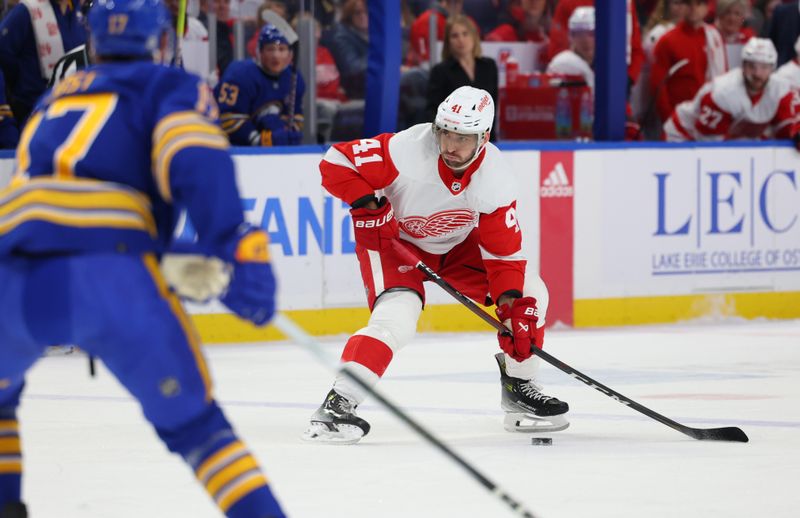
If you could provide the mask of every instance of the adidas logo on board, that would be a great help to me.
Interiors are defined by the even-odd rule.
[[[540,190],[540,197],[544,198],[549,197],[572,197],[574,193],[574,189],[570,184],[566,172],[562,163],[558,162],[542,183]]]

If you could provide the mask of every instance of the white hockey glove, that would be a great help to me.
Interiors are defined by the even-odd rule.
[[[179,297],[194,302],[206,302],[221,295],[227,288],[231,279],[231,267],[218,258],[191,254],[165,254],[161,261],[161,269],[166,281],[173,289]]]

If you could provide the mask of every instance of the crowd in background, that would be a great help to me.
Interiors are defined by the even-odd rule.
[[[181,46],[180,65],[203,76],[214,88],[220,104],[231,108],[227,130],[249,117],[255,128],[234,142],[243,145],[276,145],[301,143],[303,93],[296,88],[303,80],[296,67],[299,43],[289,35],[299,22],[313,15],[316,39],[315,87],[317,126],[313,139],[320,142],[357,137],[363,119],[365,80],[369,47],[367,0],[189,0]],[[401,0],[403,45],[398,130],[429,120],[437,105],[457,86],[470,85],[488,90],[502,109],[499,92],[517,72],[577,77],[594,89],[594,0]],[[772,70],[795,89],[800,87],[794,70],[800,33],[800,2],[793,0],[628,0],[627,33],[628,89],[629,139],[662,139],[665,135],[663,128],[681,103],[690,103],[706,83],[742,66],[742,51],[752,38],[771,40],[777,56]],[[12,148],[38,97],[44,92],[58,58],[86,42],[88,35],[82,20],[81,5],[66,0],[5,0],[0,26],[0,147]],[[536,54],[528,64],[483,55],[482,46],[498,42],[531,42]],[[245,42],[245,60],[256,65],[255,71],[231,66],[235,61],[236,35]],[[432,22],[441,44],[441,54],[431,59],[429,36]],[[213,34],[215,65],[210,67],[208,57],[209,33]],[[164,0],[177,21],[179,0]],[[259,127],[268,103],[271,127]],[[279,32],[265,38],[266,25]],[[232,94],[250,92],[246,102]],[[281,62],[273,59],[277,52],[286,57]],[[44,23],[39,9],[44,5]]]

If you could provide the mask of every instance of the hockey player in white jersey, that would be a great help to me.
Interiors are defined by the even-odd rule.
[[[537,272],[526,271],[526,261],[521,252],[522,236],[516,217],[516,189],[511,170],[498,149],[488,141],[494,118],[494,104],[488,92],[467,86],[456,89],[439,105],[434,123],[419,124],[404,131],[333,145],[319,164],[324,188],[351,206],[357,255],[371,313],[368,324],[348,339],[341,358],[344,365],[372,387],[382,378],[395,353],[412,340],[425,301],[424,276],[392,249],[397,239],[457,289],[480,304],[498,304],[497,316],[512,329],[512,336],[499,335],[501,352],[495,356],[501,371],[501,406],[507,413],[504,424],[508,431],[554,431],[566,428],[568,404],[546,395],[534,380],[538,359],[530,354],[533,346],[542,348],[548,293]],[[367,396],[366,390],[340,373],[321,407],[313,415],[304,436],[305,440],[334,443],[356,443],[369,432],[370,424],[356,415],[356,408]]]
[[[555,55],[548,65],[546,72],[552,74],[574,75],[583,77],[590,89],[594,92],[594,77],[593,64],[595,52],[595,7],[577,7],[570,16],[568,23],[570,42],[570,48],[562,51]]]
[[[796,89],[800,89],[800,37],[797,38],[794,48],[796,52],[796,56],[782,65],[775,73],[775,75],[788,81],[792,88]]]
[[[715,141],[739,139],[791,139],[800,147],[800,116],[800,93],[791,87],[787,80],[774,74],[777,57],[775,47],[769,39],[751,38],[742,49],[742,67],[734,69],[706,83],[691,100],[680,103],[664,125],[665,138],[670,141]]]

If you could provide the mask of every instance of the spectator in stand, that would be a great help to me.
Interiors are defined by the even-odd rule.
[[[765,138],[792,139],[800,151],[800,91],[794,90],[786,79],[773,74],[777,60],[777,53],[770,39],[751,38],[742,49],[742,67],[734,69],[706,83],[692,100],[680,103],[663,127],[668,141],[716,141],[738,139],[760,139]]]
[[[529,41],[537,43],[546,43],[548,39],[548,34],[553,13],[551,2],[547,0],[520,0],[519,4],[509,4],[507,8],[500,16],[500,24],[485,36],[484,41]]]
[[[519,0],[464,0],[463,5],[463,13],[473,20],[478,28],[479,34],[487,34],[493,30],[502,23],[500,15],[505,11],[508,4],[515,2]]]
[[[747,0],[718,0],[717,7],[716,25],[726,44],[731,43],[744,45],[750,38],[755,36],[754,31],[750,28],[745,26],[745,21],[748,15],[750,7]]]
[[[347,101],[347,97],[340,83],[340,75],[330,51],[324,46],[320,44],[321,30],[320,22],[307,13],[300,13],[293,21],[293,28],[297,29],[298,22],[302,19],[309,19],[314,20],[316,47],[316,58],[315,67],[316,89],[317,138],[320,143],[329,142],[335,116],[342,102]]]
[[[406,58],[406,65],[411,66],[419,66],[429,60],[429,32],[430,16],[436,16],[437,36],[437,40],[443,40],[444,36],[444,31],[447,18],[454,16],[458,14],[462,14],[463,6],[463,0],[438,0],[434,6],[421,14],[412,25],[410,31],[409,44],[409,52]]]
[[[341,75],[341,83],[349,99],[363,99],[364,95],[369,44],[368,38],[369,20],[366,4],[364,0],[346,0],[342,8],[342,17],[340,22],[336,24],[328,31],[323,33],[321,41],[331,52]]]
[[[792,87],[797,90],[800,89],[800,57],[800,36],[795,43],[796,56],[791,60],[783,64],[775,73],[775,75],[787,80]]]
[[[594,81],[593,62],[595,54],[595,7],[579,7],[574,10],[569,19],[568,24],[570,48],[559,53],[550,61],[546,70],[547,74],[555,74],[581,76],[592,91],[594,91]]]
[[[266,24],[260,31],[259,43],[260,55],[258,60],[246,59],[231,63],[214,91],[219,106],[221,126],[233,145],[252,146],[299,145],[302,141],[302,102],[305,91],[304,80],[292,65],[293,53],[286,37],[274,25]]]
[[[654,61],[650,79],[651,89],[655,98],[657,113],[662,121],[666,121],[678,103],[692,99],[705,82],[726,72],[728,68],[723,38],[715,26],[703,22],[708,10],[707,0],[689,0],[685,18],[658,41],[654,50]]]
[[[433,120],[439,106],[451,92],[462,86],[471,86],[488,91],[496,106],[498,97],[498,70],[494,59],[481,56],[481,44],[477,28],[474,22],[464,14],[449,17],[445,27],[442,61],[432,68],[428,84],[427,105],[428,120]]]
[[[688,12],[688,2],[685,0],[659,0],[653,12],[644,29],[643,48],[645,55],[645,66],[653,61],[655,45],[664,34],[676,26],[676,24],[685,18]]]
[[[211,9],[216,17],[216,64],[217,66],[216,77],[220,77],[224,72],[228,65],[232,62],[234,57],[231,28],[229,24],[230,16],[230,6],[231,0],[202,0],[200,3],[201,11],[198,16],[198,20],[208,29],[208,10]]]
[[[536,60],[536,66],[527,67],[523,65],[524,69],[544,70],[548,59],[548,35],[553,14],[554,6],[553,0],[522,0],[517,4],[510,4],[500,17],[501,23],[493,30],[486,35],[485,41],[524,41],[539,44],[539,50]]]
[[[79,5],[75,5],[69,0],[32,0],[27,3],[18,3],[0,23],[0,67],[5,79],[9,105],[19,126],[23,126],[31,112],[37,99],[45,90],[57,62],[66,52],[86,42],[86,33],[84,25],[78,18]],[[34,8],[39,16],[32,17],[30,13]]]
[[[320,43],[321,35],[322,31],[320,22],[314,18],[316,46],[316,61],[315,65],[316,87],[316,94],[318,99],[323,99],[343,102],[348,100],[345,92],[341,85],[341,77],[335,61],[329,49]],[[293,21],[294,28],[297,29],[297,23],[301,18],[310,17],[310,13],[304,13],[297,16]]]
[[[784,3],[775,7],[771,21],[769,32],[769,37],[775,45],[778,57],[777,65],[780,66],[793,58],[797,55],[794,48],[794,44],[800,33],[800,1],[793,1],[788,3]]]
[[[328,27],[334,23],[339,5],[342,1],[338,0],[314,0],[313,13],[321,27]],[[307,2],[302,4],[307,6]]]
[[[744,25],[750,11],[749,0],[718,0],[716,10],[716,17],[715,24],[723,38],[724,43],[725,41],[729,69],[741,66],[741,48],[750,38],[755,36],[755,32],[750,28]]]
[[[780,0],[750,0],[749,4],[750,4],[749,14],[745,20],[745,26],[751,28],[756,36],[763,37],[766,32],[766,16],[765,14],[766,6],[769,2],[780,3]]]
[[[759,37],[769,37],[771,22],[775,7],[783,2],[781,0],[756,0],[754,7],[751,11],[751,16],[748,20],[748,25],[754,29]]]
[[[14,149],[18,143],[19,133],[13,114],[10,107],[6,102],[5,93],[5,83],[2,72],[0,70],[0,149]]]
[[[678,22],[685,18],[689,5],[683,0],[659,0],[654,9],[644,29],[643,49],[645,58],[640,76],[631,93],[631,104],[634,118],[640,122],[645,139],[660,139],[662,122],[656,115],[653,93],[650,82],[654,58],[654,49],[656,44],[663,35],[676,26]]]
[[[548,44],[548,55],[551,60],[556,54],[569,47],[568,28],[568,21],[573,11],[579,7],[593,7],[595,4],[594,0],[559,0],[551,23]],[[633,0],[627,0],[627,18],[626,27],[627,37],[626,60],[628,67],[628,91],[638,81],[644,59],[639,23]]]

